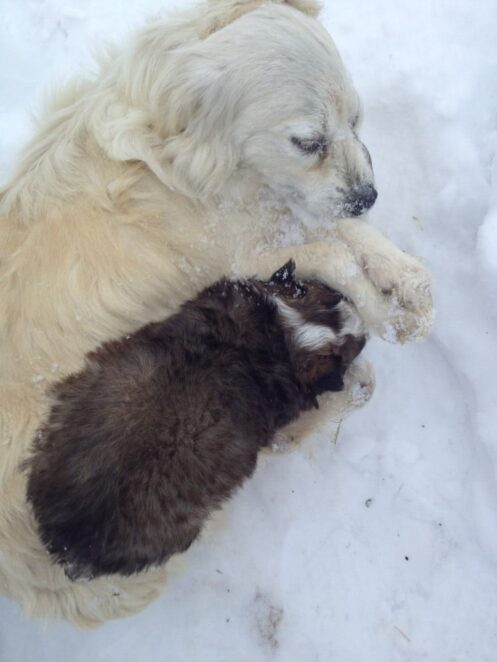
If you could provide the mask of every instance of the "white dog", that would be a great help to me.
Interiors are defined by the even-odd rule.
[[[358,218],[338,220],[345,215],[361,215],[376,199],[369,154],[356,135],[361,113],[359,102],[329,35],[316,20],[317,6],[313,1],[212,0],[206,6],[144,27],[124,52],[107,57],[97,78],[63,88],[25,151],[9,185],[0,194],[0,590],[17,600],[29,613],[66,618],[76,623],[90,625],[143,608],[159,591],[166,577],[162,568],[120,579],[103,577],[89,582],[71,582],[43,549],[25,499],[25,477],[19,469],[48,405],[47,386],[81,367],[84,354],[97,345],[164,316],[220,275],[255,274],[264,278],[289,258],[295,258],[302,277],[318,277],[352,298],[370,329],[391,339],[404,340],[423,336],[429,328],[431,311],[429,276],[423,267]],[[353,386],[330,402],[335,414],[353,406]],[[361,383],[372,384],[370,374],[356,375]]]

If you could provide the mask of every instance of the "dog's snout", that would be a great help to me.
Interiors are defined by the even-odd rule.
[[[374,186],[369,184],[367,185],[362,185],[356,188],[348,198],[346,202],[346,208],[349,213],[354,216],[358,216],[360,215],[373,206],[377,198],[378,194]]]

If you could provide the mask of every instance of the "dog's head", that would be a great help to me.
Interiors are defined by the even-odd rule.
[[[323,219],[360,215],[373,205],[377,198],[370,155],[358,136],[362,117],[359,99],[330,36],[314,18],[300,15],[295,9],[267,5],[241,19],[231,26],[234,44],[237,38],[245,45],[245,52],[239,51],[237,67],[240,82],[246,86],[234,125],[235,140],[239,140],[240,152],[238,171],[241,177],[256,176],[269,197],[296,210]]]
[[[107,108],[95,132],[114,158],[144,160],[163,182],[191,197],[200,198],[220,194],[227,196],[227,189],[252,196],[257,189],[278,205],[289,205],[300,212],[324,219],[360,214],[372,206],[376,198],[370,156],[357,135],[361,119],[360,102],[330,36],[315,18],[317,7],[313,0],[278,0],[263,3],[259,0],[212,0],[201,10],[196,9],[175,20],[152,23],[141,33],[127,57],[118,63],[119,79],[115,88],[133,110]]]
[[[295,263],[291,260],[273,274],[265,287],[275,302],[280,316],[289,334],[300,379],[313,387],[316,394],[326,391],[340,391],[343,387],[343,378],[347,369],[362,350],[366,341],[366,334],[364,326],[353,304],[337,291],[316,280],[298,280],[295,275]]]

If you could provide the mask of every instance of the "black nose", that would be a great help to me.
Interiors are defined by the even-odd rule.
[[[371,185],[362,185],[353,190],[353,191],[348,197],[345,204],[345,208],[346,212],[354,216],[358,216],[360,215],[373,206],[377,198],[378,194],[375,188]]]

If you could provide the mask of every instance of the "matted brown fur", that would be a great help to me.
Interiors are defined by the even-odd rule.
[[[275,432],[318,403],[315,397],[323,392],[342,390],[344,371],[364,346],[364,335],[347,332],[343,295],[316,281],[299,282],[293,277],[294,264],[287,264],[268,283],[254,279],[238,281],[221,280],[182,306],[180,312],[165,321],[149,324],[133,334],[104,345],[88,355],[85,368],[54,386],[55,404],[37,436],[34,455],[29,463],[28,500],[32,504],[42,540],[55,560],[63,564],[70,578],[117,573],[127,575],[166,561],[171,555],[186,550],[198,535],[206,519],[255,469],[258,451],[272,440]],[[295,330],[280,312],[277,301],[282,301],[294,311],[302,324],[318,324],[334,331],[335,341],[310,348],[295,340]]]

